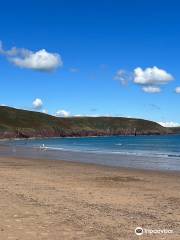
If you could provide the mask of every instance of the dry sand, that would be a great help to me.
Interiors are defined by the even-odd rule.
[[[87,164],[74,163],[61,161],[43,160],[17,159],[0,157],[0,240],[14,239],[15,240],[71,240],[105,240],[126,239],[130,240],[137,239],[180,239],[180,177],[179,173],[171,173],[147,171],[105,167]],[[144,234],[141,236],[136,236],[134,230],[137,226],[141,226],[147,229],[168,229],[173,230],[173,234]]]

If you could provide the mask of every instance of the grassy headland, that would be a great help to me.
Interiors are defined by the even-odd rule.
[[[165,128],[155,122],[141,119],[128,118],[120,117],[77,117],[61,118],[38,112],[24,110],[18,109],[2,106],[0,106],[0,138],[28,137],[56,137],[60,136],[64,137],[69,136],[93,136],[116,135],[135,135],[133,134],[142,135],[160,134],[175,133],[180,133],[180,128]]]

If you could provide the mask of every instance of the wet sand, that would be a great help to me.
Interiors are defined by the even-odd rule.
[[[143,155],[119,154],[99,152],[74,151],[70,150],[51,149],[44,147],[45,148],[35,147],[30,147],[25,144],[21,146],[17,146],[15,140],[10,144],[0,144],[0,156],[23,158],[55,160],[61,160],[78,162],[83,163],[87,163],[100,165],[114,167],[132,168],[139,169],[143,169],[163,171],[180,171],[180,157],[169,157],[163,156],[163,157],[147,155],[147,156]]]
[[[149,239],[180,239],[180,174],[177,172],[160,172],[107,167],[90,164],[75,163],[56,160],[46,160],[4,157],[0,157],[0,240],[12,239],[21,240],[36,240],[40,239],[45,240],[90,240]],[[135,236],[134,229],[138,226],[148,229],[166,229],[173,230],[173,234],[144,234],[141,236]]]

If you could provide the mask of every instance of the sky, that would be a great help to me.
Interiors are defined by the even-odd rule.
[[[0,17],[0,81],[1,85],[0,104],[18,108],[39,111],[58,116],[122,116],[149,119],[167,126],[175,126],[180,125],[180,112],[179,108],[180,100],[180,28],[180,2],[176,0],[153,0],[149,1],[141,0],[103,0],[99,1],[63,0],[13,1],[7,0],[1,2]]]

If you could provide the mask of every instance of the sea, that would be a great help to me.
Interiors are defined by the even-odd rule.
[[[100,164],[111,166],[126,167],[161,170],[180,170],[180,135],[155,135],[151,136],[117,136],[89,137],[55,138],[34,139],[22,140],[16,140],[6,141],[6,145],[12,146],[14,150],[20,147],[24,147],[27,149],[36,149],[37,154],[50,158],[76,161]]]

